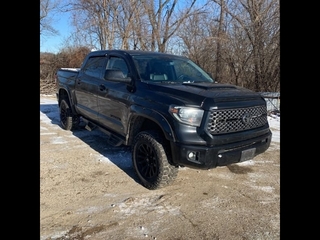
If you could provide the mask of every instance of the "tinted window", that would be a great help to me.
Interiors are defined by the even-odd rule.
[[[128,73],[128,68],[126,63],[124,59],[116,57],[111,57],[108,62],[106,68],[107,69],[121,70],[126,78],[127,75]]]
[[[104,67],[105,57],[91,57],[93,58],[89,58],[83,70],[84,70],[85,74],[89,75],[90,76],[99,78],[101,77],[101,73],[104,72],[105,68]]]

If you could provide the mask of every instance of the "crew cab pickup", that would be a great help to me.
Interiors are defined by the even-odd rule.
[[[114,146],[126,145],[130,147],[132,154],[132,163],[139,180],[144,187],[151,190],[160,188],[172,183],[177,176],[180,167],[187,167],[201,169],[209,169],[250,160],[269,149],[272,135],[268,125],[266,101],[259,93],[234,85],[217,83],[213,78],[188,58],[181,56],[163,53],[132,50],[97,50],[89,53],[85,58],[80,68],[62,68],[57,71],[56,78],[56,93],[59,109],[61,127],[66,130],[75,130],[82,119],[88,130],[96,128],[106,133],[106,142]]]

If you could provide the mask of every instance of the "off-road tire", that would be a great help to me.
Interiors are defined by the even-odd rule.
[[[166,151],[166,147],[164,146],[162,137],[158,133],[154,131],[144,131],[139,133],[138,133],[134,140],[132,147],[132,160],[134,169],[142,184],[145,188],[152,190],[158,189],[170,184],[170,183],[174,181],[177,176],[179,168],[169,163]]]
[[[62,99],[60,103],[60,112],[59,110],[60,118],[60,123],[63,129],[68,130],[73,130],[78,127],[80,121],[79,116],[72,114],[72,113],[68,99]]]

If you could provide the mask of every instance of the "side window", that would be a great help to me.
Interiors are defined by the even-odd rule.
[[[124,59],[116,57],[111,57],[108,62],[106,68],[107,69],[121,70],[123,73],[126,78],[128,73],[128,68],[126,63]]]
[[[99,78],[101,77],[101,73],[104,72],[104,67],[105,57],[91,57],[93,58],[89,58],[86,64],[83,69],[84,73],[90,76]]]

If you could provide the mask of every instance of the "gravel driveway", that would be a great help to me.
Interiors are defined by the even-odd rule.
[[[40,234],[41,240],[64,239],[89,239],[96,240],[109,239],[122,240],[155,239],[230,240],[262,240],[266,239],[275,240],[280,239],[280,142],[272,141],[270,148],[264,153],[249,161],[209,170],[198,170],[187,168],[181,168],[174,183],[164,188],[157,190],[148,190],[141,185],[134,173],[131,161],[130,149],[126,147],[112,147],[106,144],[103,133],[95,130],[91,132],[84,129],[80,129],[73,132],[64,130],[59,126],[58,106],[54,96],[40,96]],[[277,134],[276,129],[270,129]]]

